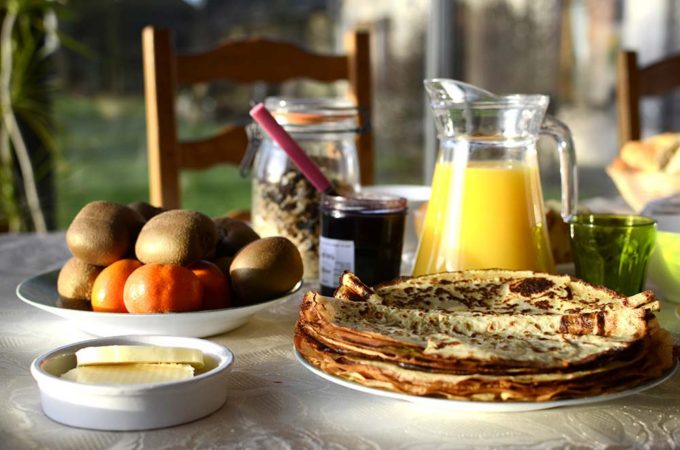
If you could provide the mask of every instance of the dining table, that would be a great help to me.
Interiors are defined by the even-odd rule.
[[[57,347],[92,338],[69,321],[21,301],[16,294],[17,285],[28,277],[59,268],[70,256],[63,232],[6,234],[0,236],[0,390],[4,401],[0,413],[0,449],[227,449],[377,449],[534,448],[545,449],[680,448],[680,371],[661,384],[644,391],[606,401],[596,401],[535,411],[477,412],[428,405],[374,395],[331,382],[311,372],[295,358],[293,343],[293,331],[302,295],[313,286],[305,285],[302,291],[257,313],[244,325],[227,333],[204,338],[228,347],[236,357],[226,382],[227,399],[222,407],[207,417],[182,425],[146,431],[98,431],[69,427],[51,420],[42,411],[39,390],[29,370],[34,358]],[[680,320],[673,314],[674,304],[665,304],[658,320],[679,340]]]

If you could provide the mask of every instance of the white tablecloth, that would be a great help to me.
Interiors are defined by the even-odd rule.
[[[4,400],[0,412],[0,448],[17,449],[155,449],[178,448],[354,449],[518,448],[680,448],[680,372],[664,384],[640,394],[600,404],[522,413],[459,413],[426,409],[409,403],[367,395],[332,384],[311,374],[295,360],[292,349],[292,334],[299,298],[266,310],[240,329],[210,339],[230,347],[237,357],[229,378],[227,403],[219,410],[205,419],[172,428],[142,432],[104,432],[70,428],[51,421],[41,411],[38,389],[29,372],[29,366],[33,358],[55,347],[90,337],[62,319],[24,304],[15,295],[15,287],[24,278],[61,265],[69,257],[61,234],[39,235],[28,234],[0,236],[0,395]],[[668,314],[663,321],[676,327],[677,320]]]

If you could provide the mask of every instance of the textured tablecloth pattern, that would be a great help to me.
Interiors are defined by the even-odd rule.
[[[67,321],[24,304],[14,295],[17,284],[25,278],[60,266],[68,258],[63,233],[44,235],[25,234],[0,236],[0,395],[4,400],[0,413],[0,448],[33,449],[163,449],[186,448],[346,449],[533,448],[680,448],[680,372],[665,384],[643,393],[601,404],[533,412],[492,414],[428,410],[410,403],[375,397],[334,385],[310,373],[297,362],[293,354],[292,333],[300,296],[261,312],[242,328],[210,339],[228,346],[235,354],[235,364],[228,381],[227,403],[215,413],[201,420],[172,428],[142,432],[102,432],[70,428],[51,421],[41,412],[38,388],[28,370],[34,357],[55,347],[92,337],[75,328]]]

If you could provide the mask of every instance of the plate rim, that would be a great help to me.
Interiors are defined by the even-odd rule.
[[[258,310],[270,305],[272,305],[298,292],[303,286],[303,280],[299,280],[293,288],[280,297],[256,304],[225,308],[182,312],[174,313],[155,313],[141,314],[119,313],[112,313],[106,312],[106,317],[156,317],[171,316],[175,314],[181,314],[184,316],[197,316],[219,312],[249,312],[251,308]],[[49,305],[41,303],[27,297],[22,290],[28,283],[58,274],[61,269],[60,268],[45,271],[22,280],[17,286],[15,291],[18,298],[25,303],[43,310],[49,311],[57,315],[65,311],[70,314],[99,314],[99,312],[64,308],[54,305]],[[55,294],[58,295],[55,285]]]
[[[637,386],[621,391],[593,396],[541,402],[488,402],[472,400],[454,400],[400,393],[367,386],[329,374],[314,366],[310,363],[293,347],[294,356],[301,365],[315,375],[337,385],[367,394],[404,401],[414,404],[435,407],[440,410],[447,410],[453,412],[477,412],[494,413],[527,412],[548,409],[587,405],[606,402],[637,394],[662,384],[674,376],[680,366],[680,362],[676,359],[672,367],[660,377]]]

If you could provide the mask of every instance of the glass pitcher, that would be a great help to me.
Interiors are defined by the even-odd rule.
[[[565,220],[573,214],[576,198],[576,178],[575,159],[571,135],[566,126],[545,114],[549,99],[543,95],[519,95],[499,96],[465,83],[448,79],[425,80],[425,87],[431,102],[440,144],[433,180],[431,196],[424,223],[413,271],[415,275],[457,270],[489,268],[551,272],[555,270],[546,225],[539,174],[536,144],[539,134],[548,134],[556,140],[559,153],[562,195],[562,215]]]

